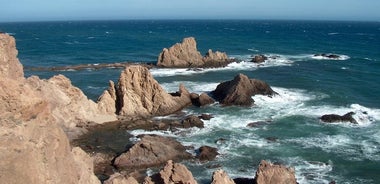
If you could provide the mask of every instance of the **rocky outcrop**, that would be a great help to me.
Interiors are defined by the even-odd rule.
[[[104,180],[104,184],[138,184],[137,180],[135,178],[131,177],[125,178],[127,177],[125,177],[119,173],[116,173],[112,175],[111,174],[110,178],[105,181]]]
[[[218,85],[216,89],[212,93],[215,99],[219,101],[222,105],[228,105],[251,106],[254,102],[252,96],[260,94],[261,95],[274,96],[272,95],[278,94],[272,90],[268,84],[262,81],[255,79],[250,79],[246,76],[242,74],[238,74],[233,80],[224,82]]]
[[[198,157],[200,161],[211,161],[215,159],[217,155],[219,155],[218,151],[217,153],[217,148],[215,148],[208,146],[201,146],[198,151],[199,153],[197,157]]]
[[[260,54],[261,55],[256,55],[252,58],[251,62],[257,63],[261,63],[265,62],[268,58],[267,56]]]
[[[235,182],[230,178],[226,172],[220,169],[216,171],[213,174],[212,179],[212,183],[210,184],[235,184]]]
[[[200,95],[193,93],[191,93],[191,100],[193,105],[199,107],[205,106],[211,104],[213,104],[215,102],[214,99],[213,99],[206,93],[201,93]]]
[[[19,61],[17,57],[18,52],[16,48],[16,43],[15,39],[11,36],[7,34],[3,33],[0,33],[0,78],[4,78],[16,80],[20,80],[24,78],[23,67]]]
[[[175,163],[171,160],[169,160],[161,171],[157,174],[146,178],[144,184],[171,184],[175,183],[190,184],[197,184],[197,183],[192,174],[183,164]]]
[[[334,54],[329,54],[324,53],[320,54],[314,54],[314,57],[320,57],[326,59],[340,59],[341,57],[341,56]]]
[[[191,37],[183,39],[182,43],[178,43],[169,48],[170,49],[164,48],[160,54],[158,58],[157,66],[161,67],[180,68],[186,68],[207,67],[221,67],[226,65],[231,62],[226,53],[218,52],[212,52],[212,49],[208,50],[207,54],[203,57],[197,49],[195,38]]]
[[[0,169],[1,183],[70,183],[74,184],[81,183],[100,183],[93,173],[91,159],[79,148],[75,148],[71,149],[69,142],[65,134],[57,123],[56,119],[52,116],[52,105],[44,99],[40,97],[40,94],[27,84],[10,79],[0,78],[0,153]]]
[[[358,124],[358,122],[353,118],[354,112],[349,112],[342,116],[335,114],[330,114],[324,115],[320,117],[321,121],[328,123],[343,122],[349,122],[354,124]]]
[[[153,77],[146,67],[135,65],[126,68],[121,74],[117,85],[115,87],[111,82],[109,90],[105,91],[98,101],[98,104],[102,104],[102,110],[108,113],[116,112],[118,115],[125,116],[133,116],[144,117],[166,115],[176,112],[191,104],[190,94],[184,86],[180,85],[178,92],[171,94],[167,93]],[[113,107],[114,104],[115,110]]]
[[[293,168],[288,168],[285,166],[272,164],[264,160],[263,159],[260,163],[259,167],[256,172],[255,180],[257,184],[296,184],[295,172]]]
[[[189,128],[193,127],[204,128],[204,123],[199,117],[192,115],[191,115],[187,117],[182,121],[182,128]]]
[[[156,135],[144,135],[139,137],[142,139],[133,146],[126,152],[117,157],[114,161],[114,165],[119,168],[124,168],[128,169],[135,168],[146,168],[163,164],[169,160],[175,160],[188,159],[192,157],[190,153],[186,152],[186,148],[172,138],[164,137]]]

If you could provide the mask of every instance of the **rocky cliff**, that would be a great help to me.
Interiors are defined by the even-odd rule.
[[[221,67],[226,65],[231,62],[226,53],[220,52],[219,51],[213,52],[210,48],[204,57],[200,53],[197,49],[197,45],[194,37],[190,37],[183,39],[182,43],[177,43],[168,49],[166,48],[163,49],[158,58],[157,66],[161,67],[178,68],[183,68],[206,67]]]

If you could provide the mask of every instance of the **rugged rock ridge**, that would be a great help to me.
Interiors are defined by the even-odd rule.
[[[177,43],[168,49],[166,48],[163,49],[158,58],[157,66],[162,67],[183,68],[206,67],[221,67],[226,65],[231,62],[226,53],[220,52],[219,51],[213,52],[210,48],[204,57],[203,57],[197,49],[196,42],[194,37],[189,37],[183,39],[182,43]]]
[[[281,165],[276,165],[268,162],[264,160],[262,160],[259,165],[259,167],[256,172],[255,180],[257,184],[296,184],[295,172],[293,168],[289,168],[285,166]]]
[[[0,77],[2,78],[6,78],[10,79],[19,80],[24,78],[23,67],[19,61],[17,57],[18,52],[16,48],[16,42],[14,38],[8,34],[0,33]]]
[[[184,86],[180,84],[179,91],[173,94],[167,93],[153,77],[147,68],[142,66],[137,65],[128,67],[121,73],[119,80],[116,86],[111,82],[109,89],[105,91],[98,101],[98,103],[103,111],[109,113],[115,113],[122,116],[144,116],[142,117],[152,116],[167,115],[178,111],[191,104],[190,94]]]
[[[272,90],[268,84],[263,81],[255,79],[250,79],[245,75],[239,73],[233,80],[220,83],[214,91],[212,91],[212,94],[216,100],[220,103],[224,105],[233,105],[248,106],[253,105],[254,101],[251,97],[258,94],[271,96],[277,94],[276,92]]]

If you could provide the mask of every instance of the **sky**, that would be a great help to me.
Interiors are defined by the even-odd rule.
[[[380,0],[56,0],[0,0],[0,22],[27,21],[43,21],[66,20],[109,20],[140,19],[254,19],[307,20],[344,20],[367,21],[380,21]]]

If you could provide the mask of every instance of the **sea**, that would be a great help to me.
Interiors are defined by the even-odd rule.
[[[239,73],[267,82],[279,94],[272,97],[257,95],[252,97],[256,103],[250,107],[222,106],[217,103],[202,108],[188,107],[182,111],[186,114],[210,113],[214,118],[205,122],[205,129],[194,128],[178,134],[167,131],[153,131],[135,130],[127,133],[134,135],[150,133],[174,137],[186,146],[199,147],[205,145],[216,147],[220,155],[213,161],[205,163],[190,161],[183,162],[191,171],[199,183],[210,183],[212,173],[217,167],[226,170],[231,178],[253,177],[260,161],[264,159],[276,163],[294,167],[298,183],[328,183],[332,181],[339,183],[380,183],[380,22],[253,20],[126,20],[124,21],[77,21],[0,23],[0,31],[13,35],[17,39],[18,57],[24,66],[25,76],[36,75],[44,79],[59,74],[65,75],[91,99],[95,101],[108,86],[109,80],[117,81],[122,69],[114,68],[56,71],[35,69],[45,67],[124,62],[133,62],[154,63],[163,48],[167,48],[187,37],[195,37],[199,51],[203,54],[209,49],[226,52],[229,57],[239,60],[223,68],[216,68],[196,70],[152,68],[150,71],[157,81],[169,92],[175,92],[182,82],[192,93],[211,92],[221,82],[231,80]],[[358,124],[344,122],[327,124],[320,121],[320,117],[325,114],[337,114],[342,115],[352,111]],[[252,56],[263,54],[271,58],[264,63],[256,64],[251,62]],[[337,54],[339,58],[330,58],[315,54]],[[250,127],[246,125],[253,122],[261,122],[259,126]]]

